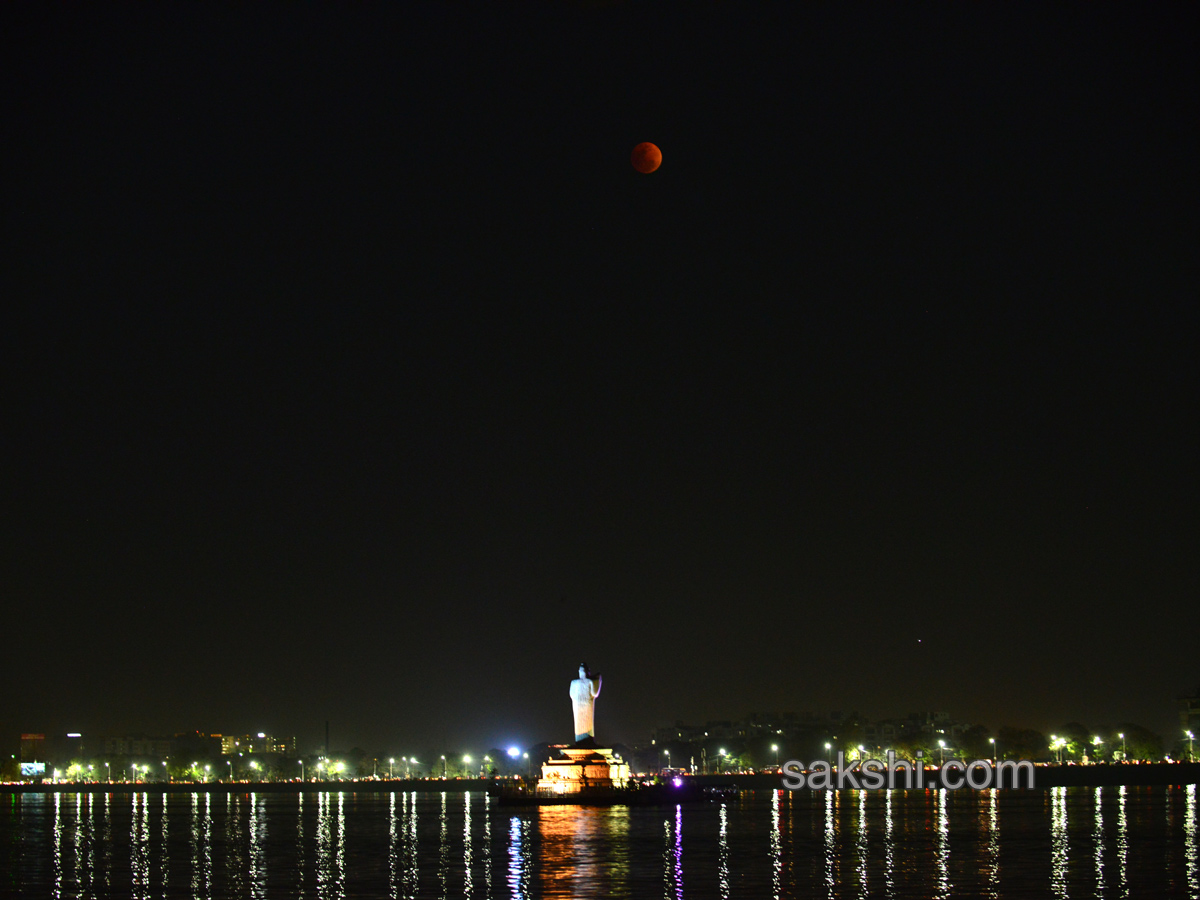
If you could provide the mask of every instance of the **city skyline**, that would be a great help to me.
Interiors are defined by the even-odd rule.
[[[759,757],[768,745],[776,757],[784,746],[790,754],[798,747],[832,747],[827,738],[850,751],[864,743],[871,749],[905,746],[911,754],[918,747],[973,747],[976,754],[1006,746],[1021,758],[1039,759],[1060,755],[1069,744],[1071,755],[1109,758],[1126,752],[1126,738],[1140,759],[1178,758],[1190,757],[1195,734],[1200,733],[1200,689],[1194,696],[1178,697],[1177,725],[1160,734],[1140,722],[1062,722],[1053,729],[1069,737],[1061,738],[1047,729],[1012,722],[996,727],[957,718],[945,711],[923,711],[869,718],[856,711],[756,712],[740,717],[689,723],[677,720],[640,735],[605,736],[607,740],[642,754],[658,754],[653,747],[723,745],[736,757],[755,746]],[[401,740],[369,748],[345,746],[332,740],[328,721],[323,745],[269,732],[220,733],[192,730],[160,735],[70,732],[66,734],[21,733],[20,760],[114,757],[175,759],[214,756],[249,755],[313,758],[329,755],[380,760],[400,756],[406,766],[417,766],[418,760],[457,759],[464,748],[472,748],[475,762],[490,758],[478,752],[478,747],[503,748],[519,759],[523,749],[526,761],[535,748],[559,744],[563,738],[549,737],[514,742],[476,735],[457,747],[443,746],[432,752],[428,744],[415,754],[414,742]]]
[[[1200,385],[1198,60],[1191,7],[972,7],[559,4],[461,10],[420,3],[379,9],[11,6],[0,11],[9,79],[0,388],[4,427],[0,586],[7,618],[0,731],[167,732],[214,723],[236,731],[320,736],[327,719],[348,746],[464,744],[473,736],[526,745],[569,729],[566,677],[583,661],[606,676],[596,721],[614,739],[676,720],[705,721],[762,710],[845,709],[872,716],[935,708],[993,727],[1136,721],[1166,736],[1177,698],[1197,688]],[[658,146],[662,164],[645,175],[630,164],[638,144]]]

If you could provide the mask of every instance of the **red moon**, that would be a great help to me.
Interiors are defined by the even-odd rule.
[[[662,154],[660,150],[655,144],[648,142],[643,142],[634,147],[631,158],[632,165],[639,173],[648,174],[657,170],[662,163]]]

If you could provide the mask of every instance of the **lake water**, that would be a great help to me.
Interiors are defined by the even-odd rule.
[[[716,802],[647,808],[501,807],[481,793],[163,794],[28,794],[0,797],[0,890],[7,896],[96,897],[400,897],[610,898],[881,897],[1179,897],[1200,900],[1196,787],[1054,788],[1035,791],[757,791]]]

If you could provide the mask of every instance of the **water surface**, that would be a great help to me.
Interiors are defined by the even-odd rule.
[[[647,808],[501,807],[481,793],[313,794],[32,794],[7,796],[0,807],[0,890],[7,896],[96,897],[353,897],[444,898],[625,897],[706,898],[748,897],[895,898],[962,897],[1200,897],[1196,785],[1192,786],[1055,788],[1033,791],[758,791],[717,802]]]

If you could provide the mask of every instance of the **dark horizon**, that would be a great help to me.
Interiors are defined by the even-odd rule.
[[[8,621],[0,731],[276,732],[319,738],[326,719],[350,746],[535,742],[569,730],[567,685],[581,658],[606,677],[597,727],[617,741],[667,723],[834,708],[876,717],[932,708],[993,727],[1136,721],[1168,737],[1177,699],[1200,685],[1197,518],[1200,190],[1194,7],[911,7],[610,4],[493,7],[281,8],[8,6],[0,14],[6,44],[5,319],[0,334],[0,393],[5,425],[0,588]],[[629,153],[644,140],[662,148],[657,172],[634,172]]]

